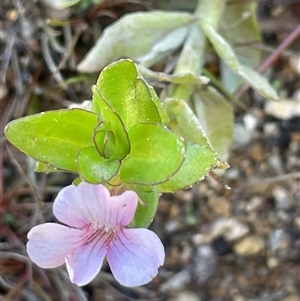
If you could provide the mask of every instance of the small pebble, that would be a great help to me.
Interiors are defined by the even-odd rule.
[[[268,245],[270,250],[273,255],[280,257],[284,257],[284,254],[285,256],[288,248],[289,248],[290,244],[290,240],[288,235],[281,229],[275,229],[269,234],[269,238]]]
[[[196,293],[189,291],[184,291],[180,293],[179,293],[176,298],[175,300],[178,301],[201,301],[201,299]]]
[[[290,295],[283,300],[284,301],[300,301],[300,295],[292,294],[294,295]]]
[[[265,246],[264,241],[261,237],[254,235],[250,235],[237,242],[233,247],[234,251],[239,255],[245,256],[249,256],[258,254],[264,250]]]
[[[231,211],[231,205],[225,198],[217,197],[213,197],[209,198],[209,205],[213,210],[216,214],[226,217],[227,217],[230,215]]]
[[[234,130],[232,147],[235,148],[245,147],[248,144],[252,141],[253,137],[253,132],[245,128],[244,124],[242,124],[238,123],[234,125]]]
[[[263,126],[263,130],[264,136],[268,137],[271,136],[278,136],[280,132],[278,123],[276,122],[266,122]]]
[[[248,212],[252,212],[257,210],[262,206],[263,202],[263,198],[260,196],[255,196],[253,197],[252,197],[246,205],[246,209]]]
[[[176,220],[169,220],[165,225],[165,232],[169,234],[176,232],[179,228],[180,224],[180,222]]]
[[[291,68],[297,72],[299,75],[300,73],[300,56],[298,55],[292,55],[289,59],[289,61]]]
[[[281,186],[276,186],[273,190],[273,196],[275,200],[276,208],[277,210],[284,209],[290,209],[293,204],[292,200],[287,190]]]
[[[160,290],[160,291],[164,293],[171,292],[177,292],[183,290],[187,284],[191,281],[191,277],[189,272],[185,270],[183,270],[173,275],[171,278],[161,285]]]
[[[244,296],[240,295],[236,295],[233,297],[233,301],[246,301],[247,300]]]
[[[251,131],[253,132],[256,128],[258,124],[258,120],[257,117],[252,114],[245,114],[245,116],[243,118],[244,125],[247,130],[251,132]]]
[[[282,158],[277,154],[273,154],[269,156],[267,160],[269,165],[272,169],[277,175],[280,175],[285,173],[285,169],[283,165]]]
[[[213,249],[210,245],[202,245],[197,248],[197,249],[196,253],[194,257],[193,268],[193,272],[195,280],[198,284],[202,284],[206,282],[206,280],[214,274],[217,262],[216,255]]]
[[[197,233],[192,236],[192,241],[195,246],[198,246],[206,242],[208,242],[206,238],[206,236],[204,236],[204,235],[200,233]]]
[[[239,221],[234,218],[220,218],[213,224],[210,235],[213,238],[223,235],[226,240],[229,241],[234,241],[239,239],[248,234],[250,230],[248,226],[245,224]]]
[[[289,99],[287,100],[281,100],[280,102],[268,101],[266,102],[265,106],[265,110],[267,114],[277,118],[285,120],[298,116],[300,116],[300,100],[296,99],[296,100]]]
[[[278,258],[274,257],[271,257],[267,259],[267,265],[270,269],[274,269],[274,268],[278,267],[280,262]]]

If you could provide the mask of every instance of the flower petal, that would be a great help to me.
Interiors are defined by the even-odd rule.
[[[81,182],[78,186],[72,185],[63,188],[58,194],[55,200],[53,207],[53,211],[55,216],[62,222],[73,227],[83,227],[88,224],[92,222],[101,222],[102,214],[102,202],[107,202],[110,197],[109,191],[102,185],[93,185],[85,182]]]
[[[45,223],[34,227],[29,231],[28,236],[27,251],[29,256],[31,260],[39,266],[43,268],[53,268],[62,265],[65,261],[65,257],[74,251],[75,248],[81,244],[82,234],[83,231],[75,229],[70,228],[65,226],[53,223]]]
[[[106,219],[108,224],[115,225],[127,226],[132,220],[134,216],[138,203],[138,196],[134,191],[128,190],[123,193],[123,194],[111,197],[109,203],[105,206],[110,207],[110,211],[109,215],[106,215]]]
[[[70,255],[66,259],[66,264],[67,268],[71,281],[79,286],[83,286],[92,281],[94,277],[98,274],[101,268],[104,258],[106,254],[106,248],[104,247],[103,240],[95,239],[89,243],[79,247]]]
[[[153,232],[147,229],[123,229],[118,236],[118,239],[112,242],[107,252],[107,259],[114,277],[124,286],[137,286],[145,284],[149,282],[157,275],[159,266],[163,264],[165,256],[164,248],[158,236]]]

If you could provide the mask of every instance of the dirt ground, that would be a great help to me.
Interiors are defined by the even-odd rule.
[[[230,168],[216,180],[210,176],[186,191],[162,195],[157,215],[151,227],[161,238],[166,250],[166,260],[157,277],[148,285],[137,288],[125,288],[118,285],[111,275],[106,263],[98,277],[86,287],[80,288],[71,284],[64,267],[51,270],[44,270],[32,264],[26,253],[26,236],[29,229],[43,220],[54,221],[51,208],[55,196],[62,187],[71,183],[75,176],[67,174],[35,174],[34,161],[28,158],[7,142],[3,132],[4,127],[10,120],[42,111],[67,107],[71,103],[77,103],[90,98],[90,85],[96,81],[97,75],[82,76],[76,72],[76,64],[89,49],[102,26],[106,26],[126,12],[151,8],[152,1],[111,1],[115,4],[93,8],[78,15],[64,26],[49,24],[54,12],[39,5],[37,1],[17,1],[2,0],[0,25],[1,55],[0,86],[1,110],[0,167],[1,218],[0,255],[0,295],[3,301],[14,300],[34,301],[47,300],[79,301],[83,300],[100,301],[129,301],[133,300],[186,301],[300,301],[300,82],[300,36],[272,63],[266,75],[277,88],[283,101],[279,104],[270,103],[253,91],[247,90],[240,98],[240,103],[235,105],[235,135],[228,161]],[[261,46],[269,53],[276,50],[300,23],[300,1],[260,1],[259,13],[264,42]],[[164,1],[176,6],[177,1]],[[64,46],[69,50],[64,56]],[[52,38],[52,49],[48,46]]]

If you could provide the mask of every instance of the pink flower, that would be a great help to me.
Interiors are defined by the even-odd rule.
[[[138,195],[133,191],[126,191],[122,194],[117,196],[111,196],[108,190],[102,185],[94,185],[82,182],[77,186],[70,185],[60,191],[54,203],[53,210],[55,216],[62,222],[70,226],[70,227],[54,223],[46,223],[33,227],[28,234],[27,252],[32,261],[42,268],[54,268],[65,263],[72,282],[80,286],[87,284],[100,272],[105,255],[114,276],[123,286],[139,286],[147,283],[157,275],[159,266],[163,264],[165,255],[162,243],[155,233],[147,229],[129,229],[125,228],[133,219],[138,203]]]

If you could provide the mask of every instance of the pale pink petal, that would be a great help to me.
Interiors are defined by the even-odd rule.
[[[147,229],[123,229],[118,236],[118,238],[112,242],[107,252],[107,259],[114,277],[124,286],[137,286],[145,284],[149,282],[157,275],[159,266],[163,264],[165,256],[164,248],[158,236],[153,232]]]
[[[70,185],[62,189],[58,194],[55,200],[53,207],[53,211],[55,216],[62,222],[73,227],[83,227],[88,224],[96,221],[97,223],[101,222],[102,216],[102,212],[103,202],[108,202],[110,195],[108,190],[102,185],[93,185],[85,182],[81,182],[78,186]]]
[[[103,240],[95,239],[87,244],[81,246],[74,251],[71,255],[67,256],[66,260],[66,264],[67,268],[71,281],[79,286],[83,286],[92,281],[94,277],[98,274],[101,268],[104,258],[106,254],[106,249],[103,244]]]
[[[105,206],[111,211],[105,216],[107,224],[115,225],[126,226],[131,222],[134,216],[138,203],[138,195],[133,191],[128,190],[123,193],[123,194],[115,196],[112,196],[107,204]]]
[[[46,223],[34,227],[29,231],[28,236],[27,251],[29,256],[31,260],[39,266],[43,268],[53,268],[62,265],[65,261],[65,257],[70,254],[81,244],[82,236],[83,231],[71,228],[61,225],[53,223]]]

